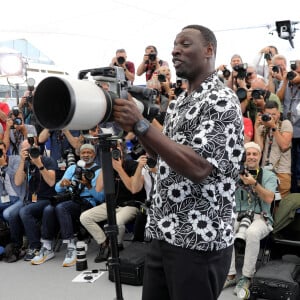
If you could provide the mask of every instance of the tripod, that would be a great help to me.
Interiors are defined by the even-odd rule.
[[[99,142],[101,159],[102,167],[104,188],[106,205],[107,209],[107,224],[105,227],[105,231],[109,239],[111,251],[111,258],[108,259],[108,268],[112,268],[114,273],[115,284],[116,292],[116,300],[123,300],[121,283],[120,274],[120,262],[119,260],[117,243],[118,227],[116,224],[116,215],[115,210],[116,206],[115,191],[113,171],[112,163],[111,146],[112,139],[110,134],[99,134]]]

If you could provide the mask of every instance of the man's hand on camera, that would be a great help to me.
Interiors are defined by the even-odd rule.
[[[91,181],[90,181],[83,175],[81,180],[79,181],[89,189],[91,189],[92,188]]]
[[[30,154],[28,154],[30,158],[31,163],[35,165],[36,167],[40,168],[44,165],[43,164],[41,160],[41,156],[39,156],[35,158],[31,157]]]
[[[254,185],[256,181],[256,179],[248,172],[247,174],[243,175],[241,173],[240,177],[243,182],[244,185]]]
[[[62,179],[60,183],[60,186],[66,188],[71,185],[71,181],[67,179]]]
[[[129,93],[128,95],[128,100],[124,99],[115,99],[114,104],[113,111],[113,115],[114,119],[123,129],[124,130],[128,132],[133,131],[133,128],[137,121],[144,118],[143,117],[138,108],[136,104],[133,100],[131,95]]]
[[[116,159],[112,159],[112,165],[114,170],[119,173],[123,168],[122,166],[122,162],[121,159],[117,159],[116,161]]]

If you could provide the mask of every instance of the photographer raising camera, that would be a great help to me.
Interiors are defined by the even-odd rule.
[[[224,288],[237,284],[234,291],[236,294],[241,288],[248,289],[252,278],[255,272],[255,268],[260,246],[260,241],[272,231],[272,225],[273,221],[270,208],[273,201],[277,187],[277,179],[275,174],[271,171],[260,168],[259,164],[261,157],[261,149],[259,145],[253,142],[245,143],[246,157],[244,171],[240,173],[241,183],[235,194],[236,206],[236,210],[238,214],[234,227],[236,233],[235,242],[241,240],[245,242],[245,253],[241,279],[237,282],[236,278],[235,255],[235,251],[233,251],[229,274],[224,284]]]
[[[255,126],[255,142],[260,145],[263,153],[262,158],[261,166],[269,169],[275,172],[279,180],[279,191],[282,198],[289,194],[291,186],[291,146],[293,134],[293,126],[289,120],[280,121],[280,113],[277,102],[273,101],[267,101],[264,107],[264,114],[259,114],[256,119]]]

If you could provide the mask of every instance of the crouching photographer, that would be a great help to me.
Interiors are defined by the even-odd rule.
[[[235,193],[237,217],[234,227],[236,233],[235,242],[243,240],[245,245],[245,251],[241,277],[238,282],[236,276],[235,255],[235,251],[233,251],[229,273],[223,288],[237,284],[234,290],[236,295],[242,289],[248,289],[252,278],[255,272],[255,268],[260,248],[260,241],[268,235],[272,230],[272,225],[273,221],[271,213],[271,205],[274,199],[277,188],[277,177],[272,171],[260,168],[259,164],[261,157],[261,149],[259,145],[253,142],[245,143],[245,167],[242,168],[240,185]]]
[[[76,248],[74,239],[74,235],[76,223],[79,224],[79,218],[82,211],[93,207],[104,201],[104,195],[103,191],[96,192],[95,188],[96,184],[96,179],[99,175],[100,171],[99,167],[94,162],[96,154],[94,146],[90,144],[83,144],[80,148],[80,160],[76,165],[74,164],[68,167],[60,181],[56,183],[55,188],[58,196],[52,198],[51,202],[44,210],[42,224],[42,247],[39,252],[31,261],[32,264],[37,265],[42,263],[54,257],[54,254],[52,242],[57,232],[59,226],[61,237],[67,245],[67,250],[65,258],[63,262],[64,267],[73,266],[76,262]]]

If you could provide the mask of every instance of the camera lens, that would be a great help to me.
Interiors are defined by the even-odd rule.
[[[148,157],[147,160],[147,164],[149,168],[154,168],[156,166],[157,162],[156,160],[150,157]]]
[[[264,96],[265,92],[264,90],[258,89],[254,89],[251,94],[251,97],[254,99],[260,99],[261,96]]]
[[[161,82],[166,82],[166,76],[163,74],[158,74],[158,77],[157,77],[160,83]]]
[[[28,150],[30,151],[28,151],[31,158],[36,158],[40,156],[40,152],[39,148],[35,147],[33,147]]]
[[[247,93],[246,89],[242,88],[238,88],[236,92],[236,94],[238,97],[240,101],[241,102],[247,98]]]
[[[272,68],[272,72],[277,73],[279,73],[279,67],[277,66],[273,66]]]
[[[290,70],[287,74],[287,78],[289,81],[294,79],[296,76],[295,72],[291,71]]]
[[[222,72],[225,79],[228,79],[231,73],[228,69],[225,68]]]
[[[13,120],[13,124],[16,125],[22,125],[22,119],[20,118],[16,118]]]
[[[263,114],[261,117],[262,121],[267,122],[271,120],[271,116],[268,114]]]
[[[123,57],[118,57],[117,60],[118,64],[121,65],[125,62],[125,58]]]
[[[113,159],[117,160],[121,158],[121,153],[119,149],[114,149],[111,151],[112,157]]]
[[[149,53],[149,55],[148,56],[150,61],[155,61],[156,57],[156,53]]]

